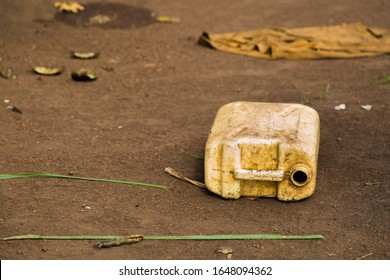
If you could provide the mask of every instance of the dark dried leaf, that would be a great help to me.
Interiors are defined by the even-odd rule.
[[[93,81],[97,79],[97,77],[94,73],[87,69],[80,69],[76,71],[73,71],[71,74],[72,79],[76,81]]]

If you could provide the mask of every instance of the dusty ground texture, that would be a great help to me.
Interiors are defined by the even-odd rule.
[[[83,22],[73,23],[57,16],[52,1],[2,0],[0,12],[0,68],[12,67],[18,77],[14,80],[0,79],[0,173],[10,173],[34,171],[113,179],[123,179],[167,185],[166,190],[116,184],[48,179],[9,180],[0,182],[0,237],[30,233],[52,235],[123,235],[140,233],[146,235],[174,235],[238,233],[323,234],[326,239],[321,241],[150,241],[103,250],[94,248],[94,241],[0,241],[0,259],[226,259],[225,255],[213,252],[220,246],[230,246],[234,251],[232,259],[355,259],[363,256],[367,259],[390,259],[390,188],[389,84],[378,85],[372,81],[390,74],[390,56],[354,59],[307,61],[270,61],[215,51],[197,44],[197,38],[204,31],[215,33],[242,31],[268,27],[296,27],[335,24],[360,21],[369,26],[390,27],[390,3],[384,0],[312,1],[265,0],[231,1],[214,0],[178,1],[139,0],[114,2],[148,9],[156,14],[180,17],[179,24],[149,24],[148,18],[140,28],[130,21],[115,28],[103,28]],[[202,152],[217,110],[227,102],[245,101],[305,103],[317,110],[321,118],[321,136],[317,187],[313,196],[301,202],[287,203],[271,199],[256,199],[224,200],[208,192],[174,178],[163,172],[169,166],[196,180],[203,181],[203,162],[191,155]],[[97,81],[84,83],[71,81],[70,71],[87,66],[98,74]],[[30,70],[35,65],[66,66],[65,73],[53,77],[39,76]],[[69,53],[75,51],[100,51],[99,59],[84,61],[70,58]],[[339,103],[347,104],[347,110],[337,112],[334,108]],[[326,89],[329,84],[328,96],[324,99],[317,93]],[[368,104],[373,106],[372,111],[365,111],[359,106]],[[9,110],[8,106],[16,106],[21,112]],[[89,205],[91,209],[82,208],[83,203]],[[86,4],[97,1],[82,1]]]

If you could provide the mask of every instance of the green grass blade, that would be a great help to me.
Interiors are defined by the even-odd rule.
[[[383,78],[373,81],[378,84],[386,84],[390,83],[390,76],[384,76]]]
[[[325,237],[319,234],[309,235],[290,235],[268,234],[221,234],[219,235],[197,235],[175,236],[143,236],[143,240],[257,240],[261,239],[278,240],[301,240],[322,239]],[[127,236],[48,236],[28,234],[26,235],[7,237],[1,238],[0,240],[6,241],[13,240],[40,239],[51,240],[108,240],[125,239]]]
[[[56,174],[48,173],[17,173],[15,174],[0,174],[0,180],[5,179],[29,178],[33,177],[40,178],[55,178],[64,179],[81,180],[92,181],[103,182],[112,183],[125,184],[132,185],[145,186],[159,188],[168,188],[165,186],[154,184],[139,182],[126,181],[118,180],[103,179],[95,178],[89,178],[73,176]]]
[[[16,174],[0,174],[0,180],[5,179],[9,179],[24,178],[33,177],[37,177],[35,173],[18,173]]]
[[[223,234],[221,235],[199,235],[177,236],[144,236],[144,240],[253,240],[264,239],[285,240],[292,239],[296,240],[303,239],[324,239],[324,236],[318,234],[312,235],[290,235],[268,234]]]

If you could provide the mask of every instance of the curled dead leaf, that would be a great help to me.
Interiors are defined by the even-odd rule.
[[[22,114],[22,112],[18,107],[14,106],[10,106],[12,105],[8,106],[7,105],[7,109],[12,111],[13,112],[17,113]]]
[[[97,79],[97,77],[94,73],[87,69],[80,69],[76,71],[73,71],[71,74],[72,79],[76,81],[93,81]]]
[[[228,254],[233,254],[233,252],[234,252],[232,248],[224,246],[222,246],[215,249],[216,254],[217,253]]]
[[[58,11],[63,12],[68,12],[77,13],[84,10],[84,7],[78,3],[76,2],[67,1],[65,2],[55,2],[54,5],[57,9]]]

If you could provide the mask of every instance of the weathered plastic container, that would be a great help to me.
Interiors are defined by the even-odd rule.
[[[306,198],[313,194],[315,189],[319,143],[319,115],[313,108],[298,104],[243,102],[235,102],[222,106],[217,114],[206,144],[205,155],[205,184],[209,190],[227,199],[237,199],[242,196],[257,197],[275,197],[283,201],[294,201]]]

